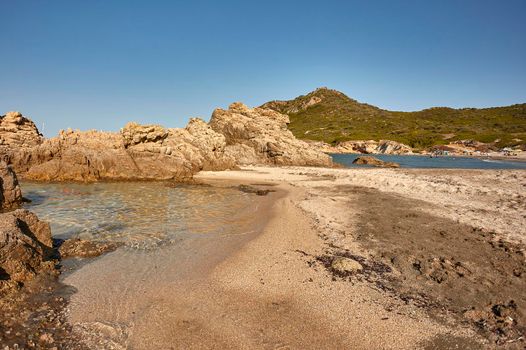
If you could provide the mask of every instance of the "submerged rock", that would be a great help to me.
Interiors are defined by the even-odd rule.
[[[253,164],[291,165],[308,166],[331,166],[332,162],[329,156],[311,147],[303,141],[296,139],[287,126],[289,122],[288,116],[269,109],[259,108],[252,109],[241,103],[237,102],[230,105],[228,110],[216,109],[213,113],[210,124],[213,130],[224,135],[226,139],[226,153],[235,159],[240,165]]]
[[[378,167],[397,168],[401,167],[398,163],[392,162],[386,162],[377,158],[370,156],[361,156],[356,158],[353,162],[353,164],[364,165],[370,165]]]
[[[16,175],[10,166],[0,160],[0,210],[4,209],[9,209],[17,207],[22,203],[22,195],[21,191]]]
[[[90,258],[99,256],[107,252],[110,252],[115,250],[119,247],[119,243],[107,242],[103,242],[89,241],[76,238],[64,241],[59,247],[59,251],[61,259],[64,259],[72,257],[86,258]]]
[[[252,193],[257,195],[262,196],[266,195],[271,192],[276,192],[273,190],[265,189],[261,189],[253,186],[247,185],[239,185],[237,188],[241,191],[245,193]]]

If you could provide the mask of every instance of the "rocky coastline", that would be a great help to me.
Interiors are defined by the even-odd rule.
[[[239,165],[257,164],[280,165],[332,166],[331,158],[302,141],[296,139],[287,128],[288,116],[274,111],[258,108],[252,109],[240,103],[233,103],[227,110],[216,109],[209,124],[198,118],[192,118],[185,128],[167,128],[157,125],[140,125],[136,123],[128,123],[119,132],[85,131],[62,130],[58,136],[47,139],[42,136],[33,122],[18,112],[9,112],[0,118],[0,156],[7,163],[24,179],[43,181],[81,181],[88,182],[110,180],[168,180],[185,181],[201,170],[217,170],[232,169]]]

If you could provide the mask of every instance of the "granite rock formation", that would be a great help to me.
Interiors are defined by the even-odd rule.
[[[26,210],[20,209],[8,213],[0,214],[0,291],[18,286],[30,280],[38,273],[44,271],[54,271],[54,264],[49,259],[52,252],[52,243],[50,227],[47,223],[40,221],[36,215]]]
[[[201,170],[221,170],[234,166],[234,160],[225,156],[224,151],[226,145],[224,136],[216,133],[202,120],[193,118],[185,129],[168,129],[158,126],[129,123],[118,133],[94,131],[61,131],[57,137],[45,140],[35,147],[22,149],[9,147],[4,148],[4,156],[24,178],[33,180],[56,181],[84,181],[88,182],[104,180],[154,180],[170,179],[183,180],[191,178],[193,174]]]
[[[323,152],[330,153],[339,153],[344,154],[348,153],[353,154],[393,154],[397,155],[404,154],[413,154],[413,150],[410,146],[391,140],[382,140],[378,141],[372,140],[355,140],[353,141],[343,141],[333,146],[321,141],[307,141],[311,146],[316,148]]]
[[[17,207],[21,204],[22,200],[22,195],[21,191],[16,175],[10,166],[0,160],[0,210],[11,209]]]
[[[198,118],[191,118],[186,128],[167,128],[157,125],[142,125],[129,122],[119,133],[95,131],[61,131],[58,136],[50,139],[43,139],[34,124],[19,113],[11,112],[2,118],[2,125],[7,126],[0,130],[0,139],[5,140],[0,146],[0,157],[10,164],[19,175],[26,179],[48,181],[80,181],[89,182],[105,180],[170,180],[185,181],[201,170],[222,170],[232,168],[239,164],[264,164],[287,165],[331,166],[331,158],[294,137],[287,127],[289,120],[287,116],[274,111],[260,108],[251,109],[240,103],[233,103],[228,110],[216,109],[209,124]]]
[[[33,147],[41,143],[43,138],[34,123],[19,112],[12,111],[3,116],[0,116],[0,146],[23,147],[21,148]]]
[[[213,130],[225,136],[226,140],[226,154],[235,159],[240,165],[251,164],[289,165],[310,166],[330,166],[332,162],[329,156],[311,147],[306,143],[295,138],[287,127],[289,120],[288,116],[269,109],[259,108],[252,109],[239,102],[230,105],[228,110],[216,109],[213,113],[210,124]]]

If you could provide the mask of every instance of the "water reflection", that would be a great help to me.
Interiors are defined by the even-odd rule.
[[[251,230],[250,213],[256,210],[255,197],[241,192],[236,189],[186,185],[175,187],[169,187],[163,182],[128,182],[124,183],[62,184],[22,183],[22,189],[25,197],[33,201],[25,206],[34,212],[41,218],[50,222],[54,238],[75,238],[120,241],[129,246],[148,247],[184,238],[189,235],[203,235],[240,234]]]

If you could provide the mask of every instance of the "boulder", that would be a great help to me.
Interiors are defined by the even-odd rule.
[[[53,262],[49,260],[52,253],[52,244],[50,227],[47,223],[40,221],[36,215],[26,210],[20,209],[8,213],[0,214],[0,291],[4,290],[11,287],[15,287],[30,280],[38,273],[44,271],[54,271],[54,266]]]
[[[401,166],[397,163],[393,162],[386,162],[377,158],[370,156],[361,156],[356,158],[353,162],[353,164],[362,165],[369,165],[379,167],[395,168],[399,168]]]
[[[12,209],[19,206],[22,202],[22,195],[21,191],[16,175],[10,166],[0,160],[0,210]]]
[[[218,109],[214,111],[209,124],[213,130],[223,135],[226,139],[226,156],[233,157],[240,165],[251,164],[291,165],[306,166],[332,166],[332,159],[322,152],[311,147],[303,141],[296,139],[286,126],[290,123],[288,116],[270,109],[260,108],[250,108],[238,102],[230,105],[228,110]]]

